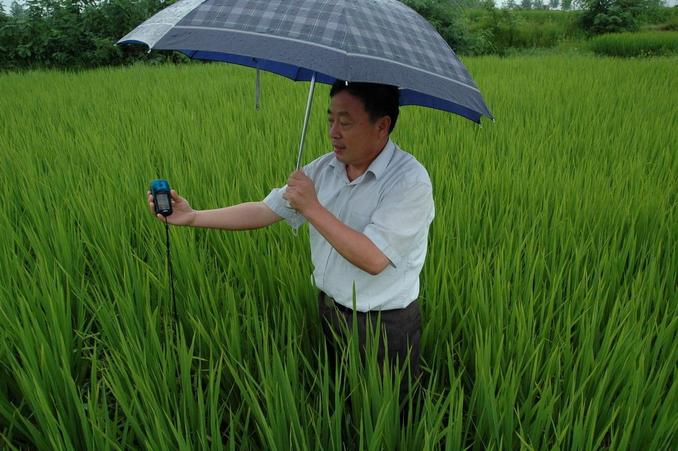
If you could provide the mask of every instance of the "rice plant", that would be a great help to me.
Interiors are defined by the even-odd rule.
[[[422,381],[405,399],[398,399],[399,373],[378,368],[372,348],[361,361],[353,340],[346,344],[340,365],[330,366],[319,326],[307,236],[279,224],[263,230],[232,233],[172,227],[171,232],[178,321],[175,325],[165,261],[164,226],[148,212],[144,197],[150,179],[164,177],[198,209],[264,198],[271,188],[284,184],[294,165],[307,87],[263,73],[261,111],[254,109],[254,73],[248,69],[220,64],[105,69],[80,73],[40,72],[0,75],[0,262],[0,444],[9,449],[539,449],[675,449],[678,428],[676,376],[678,320],[678,171],[676,117],[677,92],[676,59],[628,60],[553,57],[469,58],[465,61],[498,121],[480,127],[446,113],[413,107],[403,108],[393,139],[427,166],[433,182],[437,214],[431,229],[429,252],[422,276]],[[307,141],[305,162],[329,150],[324,128],[328,88],[318,88]],[[407,422],[399,420],[402,405],[409,405]]]

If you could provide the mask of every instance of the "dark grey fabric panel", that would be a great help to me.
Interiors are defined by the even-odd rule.
[[[428,22],[411,9],[395,0],[180,0],[146,21],[122,39],[119,43],[145,43],[153,49],[179,50],[192,57],[224,61],[256,67],[296,79],[307,79],[313,71],[322,74],[324,80],[339,79],[391,84],[399,87],[405,94],[405,102],[455,112],[477,122],[480,114],[492,117],[469,73],[447,44]]]
[[[363,81],[388,84],[419,92],[433,97],[437,97],[491,117],[477,89],[468,87],[458,82],[435,75],[422,70],[407,69],[395,62],[358,55],[348,55],[344,52],[303,42],[281,40],[277,38],[217,29],[208,30],[176,27],[157,43],[156,49],[200,49],[207,52],[219,52],[229,54],[236,54],[266,60],[281,62],[293,66],[299,66],[314,71],[330,75],[335,78],[356,82]]]
[[[234,30],[306,41],[342,50],[348,53],[377,56],[417,67],[438,74],[453,73],[466,84],[473,84],[472,80],[447,44],[428,22],[405,5],[393,0],[350,1],[304,0],[206,0],[179,22],[178,26]]]

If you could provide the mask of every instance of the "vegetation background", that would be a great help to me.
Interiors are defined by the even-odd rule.
[[[480,88],[498,121],[482,128],[441,111],[405,107],[394,139],[428,167],[435,189],[437,213],[422,279],[422,366],[424,374],[420,403],[397,399],[398,374],[382,376],[373,357],[363,364],[349,345],[338,373],[330,373],[318,328],[306,234],[292,235],[284,225],[240,234],[177,228],[171,230],[177,293],[177,324],[168,292],[163,227],[147,214],[143,194],[151,177],[168,177],[198,209],[262,198],[277,180],[284,182],[292,162],[307,86],[262,73],[262,111],[255,111],[252,70],[230,65],[192,63],[181,55],[113,45],[119,38],[168,3],[155,0],[29,0],[0,12],[0,334],[0,449],[273,449],[462,449],[673,450],[678,442],[678,244],[677,9],[644,0],[552,1],[547,5],[526,0],[499,8],[490,2],[406,1],[431,21],[459,54]],[[323,121],[312,121],[308,136],[309,159],[326,149]],[[413,403],[413,419],[401,428],[399,402]],[[324,117],[324,102],[315,102],[312,118]],[[327,98],[327,86],[319,86],[317,96]]]
[[[522,0],[519,4],[512,0],[499,9],[491,0],[404,0],[408,4],[431,22],[459,55],[511,54],[520,51],[539,49],[555,49],[567,51],[591,51],[586,41],[593,36],[609,33],[649,30],[662,33],[658,37],[663,54],[675,54],[678,47],[678,9],[665,7],[660,0],[578,0],[573,4],[571,0]],[[148,53],[140,46],[116,47],[114,43],[151,15],[174,2],[159,0],[27,0],[23,3],[14,2],[6,12],[0,4],[0,69],[60,68],[71,69],[124,65],[139,61],[155,63],[166,61],[187,61],[176,53]],[[653,55],[643,47],[634,52],[613,51],[615,55],[636,56]],[[643,40],[654,42],[656,33]],[[605,47],[598,46],[596,52],[603,53]],[[629,40],[624,38],[621,45]]]
[[[308,85],[263,72],[261,110],[254,108],[254,70],[226,64],[141,65],[73,72],[55,70],[0,74],[0,443],[2,449],[108,449],[381,450],[456,449],[672,450],[678,433],[678,345],[678,128],[674,127],[678,97],[675,57],[614,59],[591,56],[467,56],[464,61],[498,120],[480,127],[455,115],[424,108],[403,107],[393,139],[429,169],[437,208],[421,282],[423,387],[411,421],[401,428],[399,403],[396,377],[381,377],[374,356],[363,366],[350,346],[337,373],[331,372],[322,345],[306,230],[294,235],[286,224],[239,233],[171,227],[179,329],[175,328],[165,260],[165,230],[148,212],[144,194],[151,178],[165,177],[199,209],[261,199],[275,186],[283,185],[293,165]],[[308,162],[328,149],[325,121],[329,86],[318,85],[304,159]]]

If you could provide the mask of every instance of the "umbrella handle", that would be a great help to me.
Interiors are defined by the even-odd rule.
[[[316,73],[313,71],[312,75],[307,102],[300,142],[297,158],[296,165],[296,170],[299,170],[301,167],[301,161],[305,139],[306,132],[311,109],[316,79]],[[290,209],[294,209],[293,208],[290,203],[286,200],[286,207]]]

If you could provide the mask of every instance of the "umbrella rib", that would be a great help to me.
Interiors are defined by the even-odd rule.
[[[306,41],[288,37],[280,36],[273,36],[265,34],[240,30],[226,29],[214,27],[196,26],[190,26],[184,25],[174,27],[175,29],[206,30],[229,33],[235,33],[267,37],[295,42],[326,49],[331,51],[340,52],[349,57],[357,57],[368,58],[374,60],[386,62],[404,67],[455,83],[478,93],[480,93],[479,89],[473,86],[454,79],[407,64],[397,61],[370,55],[352,53],[321,44]]]

